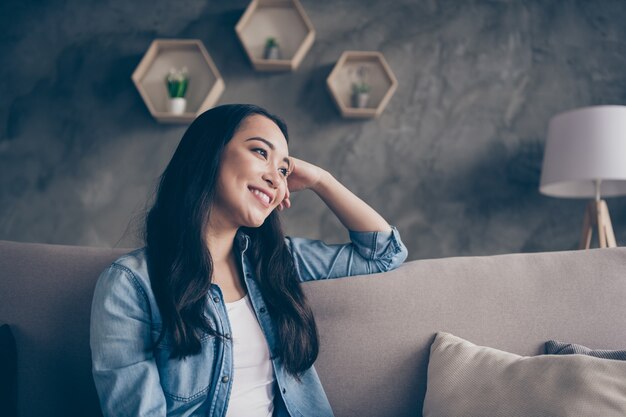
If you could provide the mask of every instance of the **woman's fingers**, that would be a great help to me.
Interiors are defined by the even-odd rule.
[[[291,203],[289,198],[287,196],[279,205],[277,208],[280,211],[285,210],[283,209],[289,208],[291,207]]]

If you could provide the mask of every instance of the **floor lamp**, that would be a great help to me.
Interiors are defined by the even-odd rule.
[[[586,208],[579,248],[584,249],[590,248],[593,230],[597,228],[599,247],[615,247],[616,243],[607,204],[602,198],[622,195],[626,195],[626,106],[593,106],[574,110],[556,115],[550,120],[541,175],[540,192],[553,197],[580,198],[592,198]]]

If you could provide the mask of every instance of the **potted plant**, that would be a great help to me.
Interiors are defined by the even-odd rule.
[[[264,59],[271,59],[273,60],[281,58],[280,48],[276,38],[272,37],[268,37],[266,40],[264,54]]]
[[[367,83],[363,81],[352,83],[352,103],[353,107],[359,108],[363,108],[367,107],[368,102],[369,98],[369,93],[372,87]]]
[[[179,70],[172,68],[166,76],[165,81],[168,93],[168,111],[179,116],[185,112],[187,102],[185,98],[189,80],[186,66]]]

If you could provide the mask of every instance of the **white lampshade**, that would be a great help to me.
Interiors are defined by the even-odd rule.
[[[626,106],[614,106],[597,106],[577,109],[557,115],[551,119],[545,148],[540,186],[540,193],[556,197],[589,198],[596,196],[595,181],[601,179],[601,197],[626,195]]]

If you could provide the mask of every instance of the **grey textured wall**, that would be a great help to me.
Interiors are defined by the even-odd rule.
[[[292,136],[291,153],[326,168],[399,228],[413,259],[435,257],[569,249],[577,246],[585,201],[542,197],[537,190],[547,123],[554,114],[580,106],[626,103],[626,6],[625,0],[593,1],[434,1],[301,0],[317,31],[316,41],[297,72],[268,74],[253,72],[233,30],[248,1],[64,1],[4,0],[0,6],[0,239],[98,246],[128,246],[137,244],[132,220],[140,218],[157,179],[186,128],[155,123],[129,78],[153,38],[198,38],[204,42],[225,79],[226,90],[219,103],[252,102],[264,106],[288,120]],[[343,50],[381,50],[398,78],[399,87],[383,115],[377,120],[354,121],[342,120],[325,88],[325,79]],[[295,194],[293,208],[283,214],[289,234],[342,241],[347,234],[312,192]],[[619,245],[626,240],[626,200],[621,198],[608,200]]]

